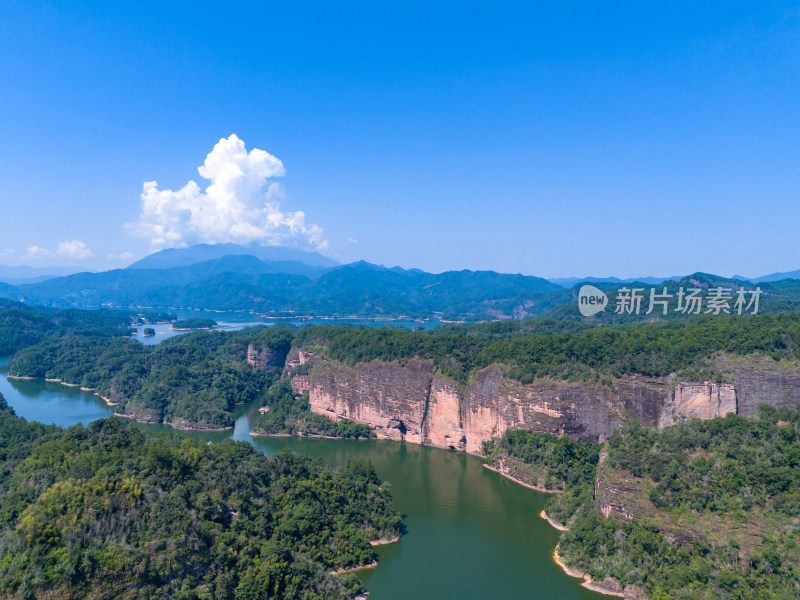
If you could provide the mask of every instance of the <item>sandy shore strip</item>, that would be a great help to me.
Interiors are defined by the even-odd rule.
[[[115,406],[119,404],[118,402],[115,402],[108,398],[103,396],[98,393],[93,394],[98,397],[105,401],[108,406]]]
[[[399,535],[389,538],[372,540],[369,542],[371,546],[376,546],[390,544],[394,543],[400,540],[401,536]]]
[[[330,572],[331,575],[340,575],[377,567],[379,562],[374,561],[366,565],[344,569],[340,569]],[[399,535],[390,538],[386,538],[384,539],[380,538],[369,542],[371,546],[375,546],[389,544],[399,541],[401,536]]]
[[[568,566],[562,561],[558,551],[557,545],[552,556],[554,560],[568,576],[584,580],[581,586],[605,595],[625,598],[625,593],[611,589],[602,583],[594,581],[591,576],[577,569]]]
[[[484,464],[483,467],[495,472],[508,479],[520,485],[538,492],[547,493],[563,493],[563,490],[557,490],[547,489],[527,483],[512,476],[489,464]]]
[[[376,567],[378,566],[378,561],[374,561],[366,565],[344,569],[345,568],[335,570],[330,572],[331,575],[341,575],[355,572]]]
[[[568,529],[566,526],[562,525],[551,518],[546,514],[545,510],[542,510],[539,516],[545,520],[554,528],[560,531],[567,531]]]

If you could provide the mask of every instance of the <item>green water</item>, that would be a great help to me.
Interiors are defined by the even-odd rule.
[[[403,515],[407,532],[398,543],[379,547],[379,567],[359,572],[372,600],[559,599],[596,599],[609,598],[582,588],[578,580],[567,577],[551,559],[558,533],[538,516],[545,497],[482,468],[481,460],[463,453],[388,441],[250,437],[249,432],[256,407],[240,407],[234,431],[188,434],[202,441],[219,442],[231,437],[252,443],[267,454],[288,448],[333,465],[342,465],[351,457],[371,458],[381,478],[391,482],[396,507]],[[0,364],[0,391],[20,417],[65,426],[109,416],[112,410],[92,394],[39,380],[31,381],[8,380]],[[166,426],[140,425],[147,431],[168,430]]]

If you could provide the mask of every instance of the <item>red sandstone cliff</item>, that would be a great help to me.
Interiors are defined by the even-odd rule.
[[[432,361],[410,360],[404,365],[394,362],[376,361],[350,366],[294,348],[287,359],[284,373],[298,392],[309,391],[311,410],[335,419],[345,418],[368,424],[379,438],[427,444],[478,453],[483,442],[516,427],[582,439],[603,440],[625,419],[636,418],[649,427],[665,426],[686,418],[706,418],[740,412],[736,397],[740,388],[748,390],[748,406],[760,402],[775,403],[800,402],[800,368],[790,376],[784,371],[771,371],[762,364],[754,373],[737,364],[733,384],[675,382],[672,377],[655,378],[632,376],[615,379],[611,387],[593,382],[570,382],[543,378],[527,385],[503,376],[504,366],[495,365],[482,370],[467,383],[460,383],[437,374]]]

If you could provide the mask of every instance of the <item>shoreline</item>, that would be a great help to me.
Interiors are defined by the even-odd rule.
[[[349,438],[316,434],[302,434],[282,432],[272,433],[268,433],[257,430],[251,430],[248,435],[259,437],[277,437],[281,438],[286,437],[311,438],[323,439],[342,440],[371,439],[376,439],[374,438]]]
[[[142,424],[155,425],[162,424],[179,431],[218,432],[233,429],[233,426],[223,427],[179,426],[169,422],[140,420],[131,415],[121,413],[113,412],[113,416],[127,418]],[[72,388],[78,387],[81,391],[88,392],[94,392],[93,395],[98,397],[104,401],[107,406],[112,407],[120,404],[96,392],[94,388],[85,387],[80,384],[74,384],[65,382],[57,378],[42,378],[23,376],[17,376],[6,374],[7,379],[24,380],[33,380],[42,379],[48,383],[57,383],[64,386]]]
[[[547,515],[546,511],[543,509],[539,515],[542,519],[546,520],[552,527],[560,531],[568,531],[568,527],[565,526],[557,522]]]
[[[379,563],[376,559],[370,563],[365,565],[344,569],[344,568],[331,571],[330,574],[336,576],[360,571],[377,567]],[[374,546],[384,545],[394,543],[400,540],[401,536],[399,533],[398,535],[391,538],[381,538],[369,541],[369,545]]]
[[[518,479],[507,473],[502,471],[496,467],[484,462],[483,467],[500,475],[514,482],[531,490],[543,493],[563,493],[563,490],[559,490],[547,489],[530,484]]]
[[[187,431],[210,432],[216,432],[230,430],[234,428],[233,426],[223,427],[211,427],[189,426],[179,426],[174,424],[170,422],[161,422],[161,424],[166,425],[176,430],[181,431]]]
[[[370,545],[374,547],[375,546],[385,545],[395,543],[401,539],[401,535],[399,534],[391,538],[381,538],[369,541]]]
[[[558,552],[558,544],[553,552],[553,559],[562,569],[567,575],[571,577],[583,579],[581,586],[593,591],[606,595],[624,598],[626,597],[625,593],[611,588],[602,582],[598,582],[592,579],[591,575],[574,568],[570,567],[563,562]]]
[[[100,393],[96,393],[93,395],[100,397],[109,406],[115,406],[119,404],[118,402],[114,402],[114,401],[99,394]]]
[[[314,319],[323,320],[359,320],[376,322],[412,321],[422,323],[437,320],[442,323],[466,323],[464,319],[456,320],[433,317],[412,317],[404,315],[388,317],[377,316],[373,317],[356,315],[324,315],[302,314],[271,314],[249,309],[218,309],[187,307],[148,306],[118,305],[110,304],[111,308],[138,310],[181,310],[223,314],[228,313],[239,313],[248,314],[270,320],[310,320]],[[170,322],[148,322],[144,324],[165,324]]]
[[[563,562],[558,552],[558,545],[556,545],[553,554],[553,559],[566,575],[574,578],[583,579],[581,586],[585,588],[605,595],[626,598],[625,592],[611,588],[608,584],[596,581],[588,574],[567,565]],[[529,484],[514,477],[489,464],[483,464],[484,467],[520,485],[537,492],[546,493],[563,493],[563,490],[548,490]],[[541,518],[548,522],[549,525],[560,532],[568,531],[568,527],[554,521],[543,508],[539,514]]]
[[[379,562],[373,560],[370,564],[364,565],[356,567],[347,568],[347,569],[342,568],[329,572],[330,575],[336,576],[360,571],[377,567]]]

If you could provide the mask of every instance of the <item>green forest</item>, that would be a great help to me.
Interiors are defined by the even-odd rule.
[[[217,327],[217,323],[213,319],[201,318],[190,318],[192,319],[177,320],[172,323],[172,329],[177,330],[188,330],[211,329]]]
[[[344,419],[336,421],[310,411],[308,391],[299,396],[294,393],[289,380],[280,380],[271,385],[264,397],[265,411],[255,419],[253,435],[285,433],[296,435],[311,435],[344,438],[368,438],[374,436],[367,425]]]
[[[129,335],[132,314],[125,311],[117,311],[107,310],[89,311],[74,309],[52,309],[44,307],[34,307],[10,300],[0,299],[0,356],[10,355],[21,349],[48,339],[57,338],[68,334],[80,337],[89,336],[112,337]]]
[[[259,399],[277,381],[291,345],[352,365],[376,359],[403,363],[414,357],[432,360],[440,373],[464,383],[479,370],[499,362],[506,366],[505,376],[527,383],[541,377],[613,383],[611,378],[629,374],[664,376],[672,373],[689,380],[723,379],[712,358],[718,353],[747,354],[757,353],[779,360],[800,358],[800,312],[772,315],[704,317],[659,323],[597,327],[547,320],[518,323],[493,323],[422,331],[334,326],[258,327],[235,332],[195,332],[168,339],[155,346],[144,346],[135,341],[113,336],[112,315],[95,316],[96,325],[79,311],[58,311],[75,315],[67,328],[64,316],[42,321],[45,332],[27,339],[14,309],[2,312],[8,324],[0,339],[8,348],[33,343],[17,352],[10,361],[9,371],[12,375],[51,378],[97,390],[98,394],[119,405],[118,411],[143,421],[168,423],[186,428],[222,428],[232,426],[234,406]],[[319,435],[338,435],[333,429],[360,437],[359,430],[346,423],[335,427],[311,415],[302,399],[274,393],[269,403],[275,404],[273,415],[265,415],[258,426],[265,432],[301,431]],[[265,370],[252,369],[245,361],[249,343],[273,353],[273,366]]]
[[[0,395],[0,596],[8,598],[224,600],[263,598],[310,600],[352,598],[362,587],[354,574],[334,576],[330,572],[370,564],[376,556],[368,541],[400,534],[400,516],[393,510],[388,484],[382,484],[369,461],[353,460],[342,470],[332,470],[315,461],[288,452],[266,457],[245,442],[206,445],[177,434],[148,436],[126,420],[114,418],[62,429],[18,419]]]
[[[237,405],[252,401],[279,378],[283,362],[292,341],[292,330],[281,327],[258,327],[236,332],[194,332],[171,338],[152,346],[145,346],[137,341],[121,338],[80,337],[75,335],[50,339],[15,353],[9,363],[9,374],[57,379],[90,388],[119,405],[117,411],[146,422],[166,422],[178,427],[211,428],[231,427],[233,423],[232,411]],[[276,355],[276,365],[266,370],[253,369],[245,361],[249,343],[270,348]]]
[[[488,323],[466,327],[451,327],[429,331],[415,331],[317,326],[297,330],[295,345],[311,349],[350,365],[375,359],[404,361],[416,357],[432,360],[441,373],[463,382],[478,370],[499,362],[508,367],[505,376],[528,383],[539,377],[594,379],[634,373],[651,376],[663,376],[674,372],[691,371],[718,352],[739,354],[762,353],[777,360],[800,357],[800,312],[773,315],[704,317],[648,324],[627,324],[588,328],[584,326],[548,320],[513,323]],[[712,365],[704,365],[708,371],[704,376],[715,375]]]
[[[605,444],[579,443],[547,435],[513,431],[483,448],[490,463],[511,462],[530,479],[547,477],[553,488],[567,491],[548,498],[547,514],[570,528],[560,536],[559,553],[568,564],[590,574],[596,581],[611,577],[622,584],[643,588],[651,600],[731,598],[753,600],[799,597],[800,587],[800,409],[762,407],[756,419],[746,419],[732,414],[706,421],[694,420],[658,431],[631,422],[618,429]],[[604,498],[604,481],[617,490],[628,490],[615,500],[622,503],[633,519],[603,517],[597,506]],[[606,459],[598,463],[599,451],[608,453]]]

